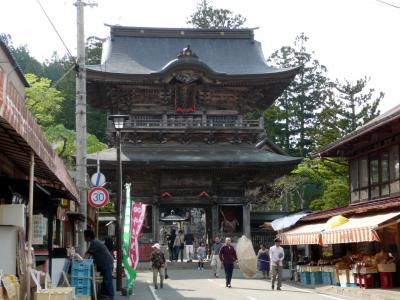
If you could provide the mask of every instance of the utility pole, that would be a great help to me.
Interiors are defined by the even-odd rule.
[[[77,7],[77,60],[76,67],[77,71],[76,80],[76,146],[77,150],[76,159],[76,181],[80,199],[80,212],[84,217],[84,221],[80,223],[79,237],[78,240],[79,252],[82,256],[86,251],[86,243],[84,239],[84,231],[87,227],[87,165],[86,160],[87,148],[86,131],[87,133],[86,114],[86,80],[85,57],[85,46],[84,23],[84,6],[95,6],[98,4],[90,3],[86,3],[80,0],[77,0],[74,5]]]

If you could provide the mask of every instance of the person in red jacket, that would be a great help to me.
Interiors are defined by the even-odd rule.
[[[231,280],[233,272],[234,264],[237,260],[237,256],[235,250],[231,244],[231,238],[227,237],[225,240],[225,243],[220,250],[219,255],[221,261],[224,266],[225,273],[226,277],[226,287],[232,288],[231,287]]]

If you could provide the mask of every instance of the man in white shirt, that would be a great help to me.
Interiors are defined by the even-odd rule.
[[[280,245],[281,241],[278,237],[273,241],[275,241],[275,245],[271,247],[270,247],[269,251],[270,257],[271,270],[272,282],[272,290],[274,290],[275,281],[277,280],[277,290],[281,290],[282,280],[282,264],[284,257],[284,251],[282,247]]]

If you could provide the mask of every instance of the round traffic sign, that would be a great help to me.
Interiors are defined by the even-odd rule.
[[[94,187],[90,189],[88,195],[88,201],[89,205],[95,208],[100,208],[104,206],[108,203],[109,197],[108,191],[105,188],[101,187]]]
[[[100,173],[102,172],[96,172],[98,173],[94,173],[91,177],[91,182],[93,185],[94,186],[102,186],[104,185],[106,180],[104,174]]]

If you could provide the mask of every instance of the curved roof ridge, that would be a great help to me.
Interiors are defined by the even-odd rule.
[[[252,28],[242,28],[234,29],[224,28],[212,29],[176,27],[147,27],[127,26],[104,24],[110,28],[111,36],[134,36],[151,37],[155,36],[160,37],[168,37],[185,38],[189,37],[194,38],[202,38],[206,37],[211,38],[235,38],[254,39],[254,30],[258,29],[258,27]]]

